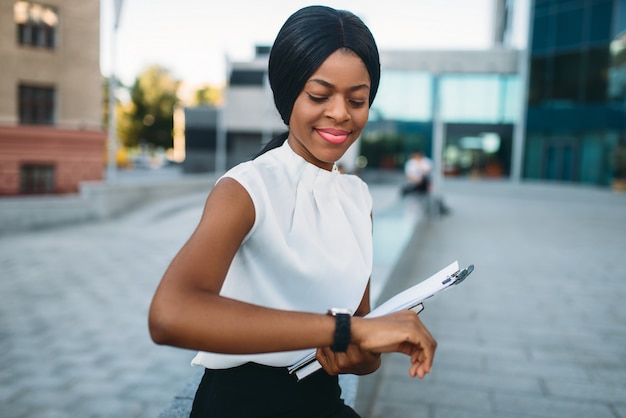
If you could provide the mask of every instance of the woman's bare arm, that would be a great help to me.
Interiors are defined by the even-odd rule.
[[[331,344],[334,326],[333,318],[307,313],[289,312],[266,308],[222,297],[219,293],[234,255],[254,222],[254,207],[248,194],[240,184],[228,177],[218,182],[208,197],[202,217],[196,230],[175,257],[166,271],[155,293],[149,313],[149,325],[152,338],[157,343],[207,351],[226,353],[256,353],[308,348]]]

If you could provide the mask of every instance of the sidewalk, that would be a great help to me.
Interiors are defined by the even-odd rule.
[[[356,410],[365,418],[446,417],[480,418],[573,417],[626,418],[626,274],[622,265],[626,252],[626,195],[594,188],[462,181],[446,181],[444,188],[445,199],[452,212],[447,216],[421,224],[419,236],[394,272],[383,294],[384,298],[427,277],[455,259],[463,265],[475,263],[475,271],[463,284],[426,302],[421,318],[439,343],[432,373],[421,381],[408,378],[408,359],[401,355],[386,355],[378,373],[360,379]]]

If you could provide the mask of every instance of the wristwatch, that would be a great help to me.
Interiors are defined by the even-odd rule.
[[[336,326],[334,334],[334,340],[331,349],[334,352],[344,352],[346,351],[351,339],[351,328],[350,330],[352,312],[348,309],[340,308],[332,308],[328,310],[327,314],[336,318]]]

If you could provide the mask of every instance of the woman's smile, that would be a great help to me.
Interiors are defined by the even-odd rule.
[[[348,139],[350,132],[345,130],[341,130],[329,128],[324,129],[316,128],[315,131],[325,140],[331,143],[336,145],[344,143]]]

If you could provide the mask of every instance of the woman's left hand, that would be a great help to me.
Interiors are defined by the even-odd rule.
[[[372,373],[379,368],[381,360],[379,354],[363,350],[356,345],[350,344],[345,352],[334,352],[328,347],[318,348],[316,354],[317,359],[325,371],[330,375],[347,374],[364,375]]]

